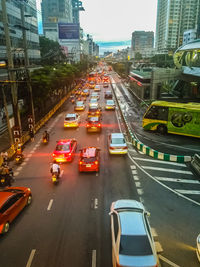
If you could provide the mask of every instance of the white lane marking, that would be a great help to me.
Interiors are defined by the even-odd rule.
[[[134,169],[135,171],[136,167],[135,165],[131,165],[130,167],[133,171]]]
[[[18,171],[14,173],[14,177],[15,176],[19,175],[19,171]]]
[[[137,181],[139,180],[139,177],[136,175],[134,175],[133,178],[136,182]]]
[[[139,197],[140,202],[143,203],[144,206],[144,202],[145,202],[143,198],[141,197]]]
[[[26,162],[30,160],[30,157],[26,158],[23,160]]]
[[[17,168],[16,171],[18,171],[22,170],[22,166],[21,166]]]
[[[159,163],[164,164],[174,165],[184,167],[188,167],[186,165],[182,163],[178,163],[165,161],[159,160],[149,159],[143,158],[133,157],[134,160],[144,161],[151,162]]]
[[[200,191],[196,190],[187,190],[175,189],[173,189],[179,193],[183,194],[196,195],[200,195]]]
[[[98,136],[97,139],[98,143],[100,139]]]
[[[29,257],[28,261],[26,265],[26,267],[30,267],[34,256],[36,251],[36,249],[32,249],[32,250]]]
[[[159,253],[163,252],[163,249],[160,243],[161,242],[156,241],[154,242],[155,244],[156,252]]]
[[[33,150],[29,153],[33,154],[35,151],[35,149],[31,149]]]
[[[47,210],[50,210],[52,206],[53,202],[53,200],[52,198],[49,202],[49,204],[47,208]]]
[[[60,174],[60,176],[61,178],[64,172],[64,170],[62,170]]]
[[[96,173],[96,177],[97,176],[100,174]]]
[[[166,262],[169,266],[174,267],[180,267],[180,266],[172,262],[166,258],[161,255],[159,255],[159,257],[162,261]]]
[[[137,191],[138,195],[142,195],[143,193],[143,189],[137,189]]]
[[[156,177],[158,176],[154,177],[160,181],[176,182],[179,183],[179,182],[182,183],[187,183],[196,184],[200,184],[200,181],[199,180],[195,180],[181,179],[174,178],[162,177]]]
[[[27,164],[27,162],[24,162],[20,165],[23,166]]]
[[[92,250],[92,267],[96,267],[96,250]]]
[[[135,182],[136,186],[137,187],[141,188],[141,183],[139,182]]]
[[[98,207],[98,199],[96,197],[94,200],[94,209],[97,209]]]
[[[31,153],[26,156],[28,158],[32,157],[32,153]]]
[[[146,171],[134,160],[133,159],[128,152],[128,156],[129,158],[133,163],[134,164],[144,173],[153,180],[165,188],[174,193],[180,197],[181,197],[199,206],[200,206],[200,203],[189,198],[179,193],[168,186],[164,184],[158,180],[153,176]]]
[[[176,173],[188,174],[193,175],[192,172],[188,171],[181,170],[171,169],[162,168],[147,166],[142,166],[143,169],[152,170],[162,171]]]
[[[137,170],[132,170],[132,174],[135,175],[137,175]]]
[[[156,232],[155,228],[151,228],[152,235],[154,238],[158,236],[157,232]]]

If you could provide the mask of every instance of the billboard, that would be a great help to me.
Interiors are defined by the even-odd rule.
[[[70,40],[75,39],[79,39],[79,24],[77,23],[58,23],[58,31],[59,39],[66,39]]]

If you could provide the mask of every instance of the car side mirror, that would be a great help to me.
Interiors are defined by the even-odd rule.
[[[150,215],[150,212],[146,211],[145,212],[145,216],[146,214],[149,218]]]

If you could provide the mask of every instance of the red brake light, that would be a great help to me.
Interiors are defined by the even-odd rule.
[[[97,165],[98,165],[98,161],[93,162]]]
[[[53,153],[52,155],[53,157],[57,155]]]
[[[127,149],[127,146],[126,146],[124,147],[123,148],[123,149]]]
[[[87,127],[91,126],[90,125],[89,122],[86,126]]]
[[[98,127],[101,127],[101,124],[99,122]]]
[[[71,156],[71,153],[67,154],[70,156]]]
[[[79,164],[82,165],[84,163],[81,161],[79,161]]]

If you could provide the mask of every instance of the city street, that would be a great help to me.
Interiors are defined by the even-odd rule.
[[[159,247],[161,266],[169,266],[194,267],[199,266],[195,250],[197,236],[199,232],[200,217],[199,206],[199,194],[192,195],[184,194],[182,190],[195,190],[200,191],[200,184],[191,170],[186,164],[159,161],[137,152],[129,143],[129,154],[124,156],[108,154],[108,134],[112,132],[119,132],[124,130],[118,111],[104,111],[105,102],[104,95],[105,88],[101,85],[100,100],[102,108],[102,133],[87,133],[85,126],[88,108],[87,99],[85,111],[80,111],[81,119],[81,126],[76,129],[65,129],[63,125],[65,114],[74,112],[73,105],[68,100],[63,106],[36,135],[34,142],[27,144],[24,151],[25,159],[22,165],[14,167],[15,179],[14,186],[26,186],[31,188],[33,199],[32,204],[23,211],[11,225],[9,232],[0,239],[1,262],[0,266],[9,267],[19,267],[23,266],[30,267],[61,267],[65,266],[80,267],[108,267],[112,266],[110,221],[109,210],[112,202],[119,199],[134,199],[142,202],[147,210],[151,213],[150,222],[154,239]],[[56,145],[56,141],[66,138],[75,138],[78,144],[75,157],[72,163],[61,164],[61,178],[58,185],[53,185],[51,181],[50,166],[52,159],[52,153]],[[100,148],[100,173],[79,173],[78,169],[79,149],[88,146],[95,146]],[[42,133],[47,129],[50,134],[50,142],[46,145],[42,143]]]

